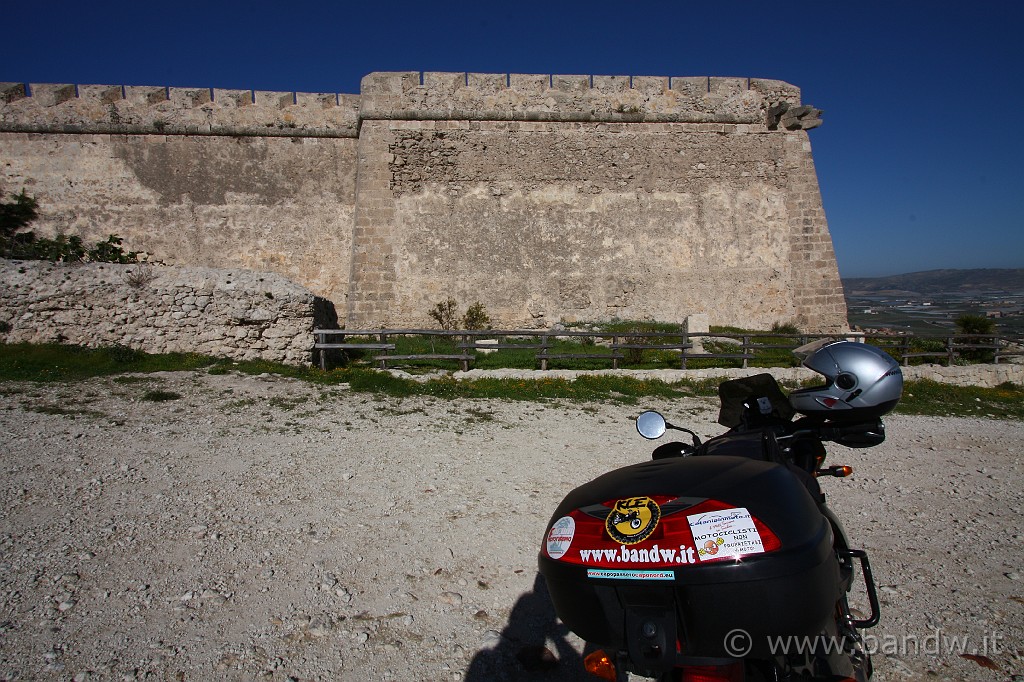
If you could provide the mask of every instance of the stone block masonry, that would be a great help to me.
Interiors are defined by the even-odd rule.
[[[172,134],[248,137],[357,137],[359,96],[328,93],[304,93],[103,85],[37,84],[0,83],[0,124],[3,130],[40,133],[103,133],[125,135]]]
[[[799,88],[768,79],[402,72],[368,74],[358,95],[284,93],[125,86],[0,84],[0,193],[28,191],[43,209],[36,232],[81,234],[88,242],[119,233],[128,247],[172,265],[274,271],[333,301],[349,326],[431,326],[428,310],[451,295],[464,307],[480,300],[497,326],[545,327],[560,321],[646,318],[671,321],[706,312],[711,324],[765,328],[776,322],[793,322],[808,332],[845,330],[846,311],[806,130],[820,125],[819,110],[801,104]]]
[[[0,342],[63,342],[90,347],[120,345],[152,353],[193,352],[241,360],[266,360],[298,365],[311,363],[314,327],[329,324],[332,309],[308,290],[274,274],[248,271],[107,264],[54,264],[43,262],[23,262],[0,259]],[[139,272],[151,275],[133,279]]]

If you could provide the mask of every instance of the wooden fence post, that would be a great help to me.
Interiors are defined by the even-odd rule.
[[[319,363],[321,371],[326,371],[326,349],[322,348],[319,348]],[[318,345],[326,343],[326,334],[321,333],[316,335]]]

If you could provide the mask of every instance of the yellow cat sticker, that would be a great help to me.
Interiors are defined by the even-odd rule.
[[[617,542],[626,545],[630,545],[639,543],[650,537],[658,525],[661,515],[661,510],[657,503],[649,497],[641,496],[618,500],[607,517],[605,523],[605,527],[610,537]]]

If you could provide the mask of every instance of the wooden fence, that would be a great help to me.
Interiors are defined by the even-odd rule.
[[[380,368],[424,361],[452,362],[465,372],[480,354],[509,349],[533,351],[536,365],[546,371],[553,362],[584,359],[609,362],[610,368],[639,363],[639,354],[645,351],[667,351],[678,354],[678,367],[686,370],[688,361],[698,359],[740,361],[742,367],[756,366],[759,359],[768,360],[774,351],[774,364],[778,363],[780,350],[793,350],[814,340],[837,336],[816,334],[726,333],[698,333],[642,331],[616,332],[534,330],[314,329],[315,347],[321,368],[327,369],[329,351],[372,353],[371,358]],[[976,362],[998,362],[1006,357],[1024,355],[1024,339],[988,335],[910,336],[849,333],[841,338],[870,343],[883,349],[905,365],[915,358],[941,358],[950,366],[963,357]],[[434,353],[396,353],[401,337],[446,338],[457,352]],[[578,341],[581,350],[565,351],[552,347],[558,338]],[[709,352],[704,345],[711,345],[719,350]]]

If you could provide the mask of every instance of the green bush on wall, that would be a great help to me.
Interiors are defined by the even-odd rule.
[[[11,202],[0,202],[0,256],[11,259],[26,260],[47,260],[53,262],[83,262],[138,263],[137,252],[125,252],[122,246],[123,240],[116,235],[109,235],[107,239],[87,248],[79,236],[59,234],[53,239],[39,238],[32,230],[24,231],[38,216],[38,204],[36,198],[27,195],[24,190],[13,196]]]

